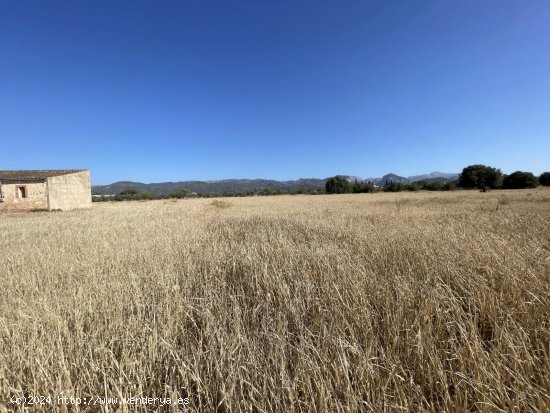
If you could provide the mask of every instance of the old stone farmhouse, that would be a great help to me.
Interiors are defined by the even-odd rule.
[[[88,170],[0,170],[0,211],[65,210],[91,207],[91,195],[90,176]]]

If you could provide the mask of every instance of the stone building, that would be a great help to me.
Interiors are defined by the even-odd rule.
[[[88,170],[0,170],[0,211],[63,210],[67,210],[91,207],[91,193],[90,176]]]

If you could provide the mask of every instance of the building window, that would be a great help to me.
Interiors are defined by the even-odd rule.
[[[27,198],[28,194],[27,195],[27,190],[26,186],[17,186],[16,189],[16,194],[17,198]]]

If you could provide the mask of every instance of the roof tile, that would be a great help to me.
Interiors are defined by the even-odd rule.
[[[65,170],[0,170],[0,182],[4,183],[17,182],[44,182],[47,178],[85,171],[85,169],[67,169]]]

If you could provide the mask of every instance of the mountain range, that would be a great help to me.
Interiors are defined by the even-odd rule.
[[[417,175],[406,177],[401,176],[391,173],[387,174],[380,178],[369,178],[365,181],[373,182],[376,186],[383,186],[386,184],[391,182],[407,184],[421,181],[434,182],[449,182],[454,181],[458,179],[458,173],[431,172],[431,173],[421,175]]]
[[[106,185],[92,185],[92,191],[97,194],[106,195],[115,195],[126,189],[132,189],[149,192],[158,195],[167,194],[179,188],[184,188],[194,193],[212,194],[244,192],[250,190],[270,189],[293,190],[308,190],[324,188],[327,178],[322,179],[316,178],[304,178],[296,180],[281,181],[262,179],[233,179],[209,181],[187,181],[152,183],[144,183],[128,181],[121,181]],[[458,173],[449,173],[433,172],[428,174],[405,177],[391,173],[379,178],[370,178],[364,179],[353,176],[344,176],[351,182],[372,182],[379,187],[391,182],[402,183],[411,183],[423,180],[430,182],[438,181],[447,182],[458,179]]]

